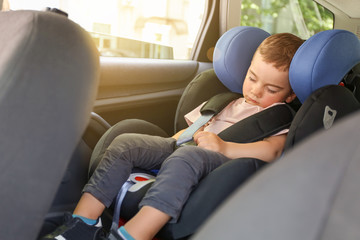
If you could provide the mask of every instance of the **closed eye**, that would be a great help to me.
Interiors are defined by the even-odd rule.
[[[276,85],[271,84],[267,84],[266,87],[266,91],[267,91],[272,94],[274,94],[282,90],[283,88],[283,87]]]
[[[267,88],[267,91],[272,94],[274,94],[278,92],[278,90],[270,89],[272,88]]]
[[[255,82],[257,80],[251,76],[248,76],[248,79],[253,82]]]

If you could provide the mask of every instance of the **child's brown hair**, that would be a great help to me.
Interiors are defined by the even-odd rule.
[[[292,34],[288,33],[279,33],[270,36],[263,41],[258,48],[256,52],[259,52],[263,60],[268,63],[272,63],[275,68],[282,71],[288,71],[290,66],[291,61],[295,53],[300,46],[304,41],[300,38]]]

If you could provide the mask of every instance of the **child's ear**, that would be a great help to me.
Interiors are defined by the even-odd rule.
[[[294,93],[292,90],[290,94],[285,100],[285,102],[288,103],[292,102],[296,97],[295,93]]]

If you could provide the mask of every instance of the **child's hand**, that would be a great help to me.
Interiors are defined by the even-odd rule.
[[[224,154],[225,154],[226,146],[226,142],[224,141],[214,133],[202,131],[199,131],[194,134],[194,140],[198,147],[199,147],[217,152]]]

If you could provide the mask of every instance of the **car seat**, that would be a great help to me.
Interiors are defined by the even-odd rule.
[[[183,115],[218,93],[225,92],[229,92],[230,89],[236,92],[241,92],[242,86],[242,81],[245,77],[253,55],[258,46],[269,34],[261,29],[250,27],[238,27],[232,29],[222,36],[218,42],[214,54],[214,70],[205,71],[198,76],[189,84],[180,100],[176,116],[175,127],[177,130],[187,128]],[[168,137],[167,134],[158,127],[150,123],[140,120],[131,119],[122,121],[110,128],[100,140],[95,147],[90,164],[90,175],[98,164],[107,147],[115,137],[122,133],[129,132],[141,133]],[[178,224],[165,229],[172,229],[168,231],[163,230],[163,236],[170,235],[169,238],[178,238],[182,235],[189,235],[189,232],[184,233],[182,229],[186,229],[191,233],[200,225],[204,218],[198,210],[198,220],[190,215],[187,217],[183,214],[183,220],[179,220],[184,224]],[[221,202],[222,198],[230,194],[232,187],[224,188],[224,195],[219,194],[218,197],[212,197],[214,204],[209,204],[207,208],[204,208],[204,216],[210,214],[210,210],[215,206]],[[133,215],[133,210],[137,212],[137,205],[135,200],[125,201],[133,206],[123,206],[129,212],[124,214],[129,216]],[[196,200],[193,204],[188,205],[193,207],[188,208],[189,210],[198,205]],[[254,169],[258,168],[263,163],[255,163]],[[190,223],[189,219],[195,220]]]
[[[239,159],[223,166],[216,170],[201,182],[189,199],[177,224],[168,224],[159,234],[162,238],[169,239],[174,239],[190,235],[212,211],[217,205],[211,203],[216,202],[218,205],[224,197],[213,187],[206,187],[209,186],[227,186],[230,192],[248,177],[248,175],[244,176],[238,173],[243,169],[246,162],[250,161],[254,163],[254,169],[261,167],[262,162],[251,159]],[[358,103],[350,92],[344,88],[339,87],[340,91],[345,91],[344,98],[340,98],[344,101],[340,101],[334,106],[330,104],[334,109],[341,108],[338,111],[337,119],[358,108]],[[327,84],[331,84],[337,81],[336,77],[319,84],[313,88],[308,88],[307,92],[300,96],[308,95],[318,88]],[[126,199],[126,197],[132,194],[128,193],[125,198],[123,204],[124,204],[123,208],[129,213],[129,209],[134,209],[132,205],[127,205],[127,203],[137,202],[130,198],[130,200]],[[233,171],[233,176],[234,175],[242,179],[229,178],[224,180],[223,176]],[[322,126],[323,121],[317,121],[314,118],[315,125],[312,130],[319,128]],[[344,110],[343,103],[345,102],[355,103]],[[122,216],[129,218],[137,211],[135,206],[135,210],[129,215],[122,213]],[[212,201],[207,201],[205,205],[203,199],[206,199],[205,195],[208,199],[212,199]],[[297,81],[295,79],[295,88],[303,88],[302,86],[298,87],[296,85]],[[211,190],[218,193],[215,197],[212,193]],[[346,32],[342,32],[336,36],[344,34],[349,34]],[[326,32],[318,36],[322,36],[327,34],[330,32]],[[350,100],[346,101],[346,96],[350,96]],[[229,179],[235,180],[230,183]],[[194,210],[197,210],[196,214],[194,214]],[[307,134],[312,133],[309,130]],[[301,77],[298,81],[302,81]],[[216,70],[216,63],[215,65],[215,72]],[[305,131],[298,131],[301,133]],[[296,136],[299,134],[293,134]],[[316,101],[317,103],[321,101]],[[206,210],[202,212],[201,210]]]
[[[359,143],[359,104],[355,97],[356,89],[350,87],[355,93],[342,86],[336,85],[342,80],[348,84],[350,75],[357,75],[355,79],[359,80],[360,72],[357,67],[360,62],[360,43],[356,35],[344,30],[330,30],[316,34],[304,43],[295,55],[290,68],[290,80],[295,92],[303,103],[296,115],[288,134],[290,145],[298,140],[301,144],[286,152],[282,158],[270,165],[248,182],[237,190],[235,194],[216,212],[192,239],[247,239],[258,240],[262,239],[277,240],[291,239],[295,240],[346,239],[360,239],[360,232],[358,227],[360,220],[360,213],[357,206],[360,199],[359,189],[358,185],[360,164],[358,153]],[[305,136],[301,135],[297,139],[297,132],[313,130],[313,123],[321,129],[318,133],[304,141]],[[329,130],[333,121],[351,115],[346,120],[342,120]],[[355,86],[359,83],[353,82],[349,85]],[[309,97],[306,95],[314,91]]]
[[[344,87],[335,85],[341,81],[344,76],[347,83],[348,73],[357,62],[357,56],[347,49],[339,49],[334,47],[346,40],[351,45],[356,46],[358,40],[354,35],[346,31],[336,30],[333,31],[326,31],[311,38],[302,46],[296,54],[290,68],[291,83],[294,89],[295,93],[299,93],[300,100],[303,104],[299,111],[296,115],[293,124],[291,125],[286,150],[301,140],[315,131],[322,128],[330,128],[334,120],[336,121],[359,108],[359,104],[351,91]],[[232,171],[234,175],[239,173],[244,167],[244,161],[255,161],[252,159],[238,159],[223,166],[211,173],[204,181],[199,184],[198,189],[192,194],[196,196],[197,191],[204,195],[203,189],[212,190],[202,186],[230,185],[229,179],[224,180],[223,176]],[[184,236],[185,229],[194,229],[194,224],[196,227],[196,218],[200,218],[205,219],[204,215],[200,214],[198,209],[206,209],[207,202],[204,207],[199,203],[196,208],[190,208],[189,212],[186,204],[181,217],[191,216],[192,218],[188,217],[187,221],[181,222],[181,218],[178,225],[174,225],[172,231],[172,237]],[[305,62],[309,64],[309,47],[316,57],[312,61],[316,68],[306,68],[299,71],[297,66],[303,66]],[[346,53],[348,59],[340,64],[335,61],[329,64],[327,58],[336,59],[338,52]],[[313,45],[318,42],[322,43],[326,43],[325,48],[321,45],[317,48]],[[247,178],[235,182],[232,190]],[[332,67],[330,72],[325,68],[321,68],[322,64]],[[308,82],[310,82],[306,91],[304,93],[304,85]],[[194,197],[192,195],[187,204],[191,205]],[[208,195],[208,198],[216,198],[217,196]],[[212,185],[206,183],[207,181],[212,181]],[[196,209],[198,214],[192,213]],[[325,79],[324,74],[329,74]],[[178,231],[178,226],[183,227]],[[202,196],[197,199],[204,199]],[[125,203],[124,208],[128,207]]]
[[[190,82],[184,91],[178,105],[175,118],[174,126],[175,132],[187,128],[187,124],[183,116],[202,103],[208,100],[213,96],[220,93],[229,92],[230,88],[234,92],[241,92],[241,80],[239,84],[238,79],[244,79],[252,58],[252,56],[257,47],[269,34],[262,30],[251,27],[238,27],[229,31],[223,36],[217,49],[214,53],[214,64],[218,66],[213,69],[202,72]],[[110,128],[101,138],[95,147],[90,162],[90,166],[89,173],[92,173],[101,159],[106,149],[115,137],[123,133],[140,133],[165,137],[169,137],[166,132],[154,124],[138,119],[130,119],[121,121]],[[229,66],[226,70],[224,66],[225,64]],[[229,49],[237,49],[234,51],[229,51]],[[241,56],[239,60],[239,51]],[[219,79],[217,75],[220,75]]]
[[[1,185],[0,198],[1,226],[0,239],[4,240],[11,239],[36,239],[44,217],[50,205],[68,162],[87,124],[96,94],[99,71],[99,59],[97,50],[88,34],[77,25],[63,16],[53,13],[30,11],[9,11],[0,13],[1,50],[0,65],[0,148],[1,155],[0,166],[0,181]]]

